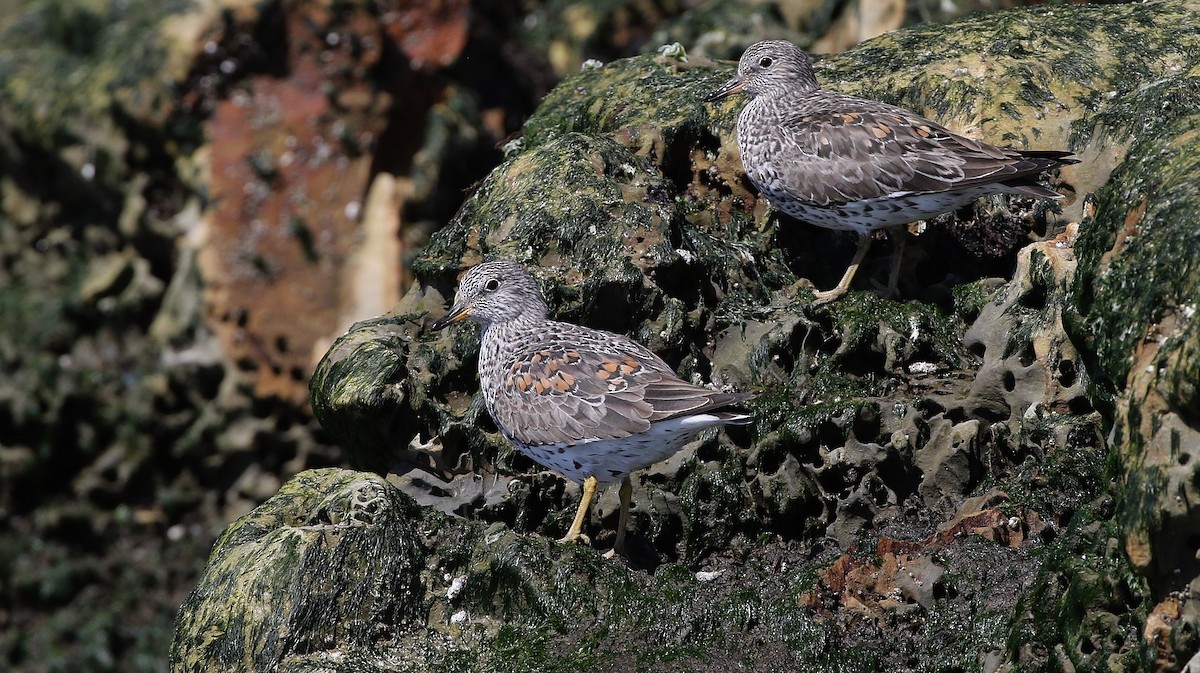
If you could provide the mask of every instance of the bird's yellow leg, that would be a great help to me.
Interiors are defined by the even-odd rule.
[[[632,485],[629,477],[625,477],[622,482],[619,490],[620,502],[620,509],[618,526],[614,548],[609,552],[605,554],[605,557],[610,558],[616,555],[625,556],[625,540],[628,523],[632,491]]]
[[[886,296],[890,298],[894,298],[899,296],[898,289],[898,281],[903,253],[908,241],[909,234],[904,226],[898,226],[889,228],[889,236],[892,240],[893,244],[893,252],[888,285],[886,291]]]
[[[587,543],[588,539],[582,532],[582,527],[597,489],[597,479],[593,476],[588,476],[583,483],[583,491],[580,503],[572,524],[565,536],[557,541],[561,543],[575,542],[581,540]]]
[[[833,289],[815,293],[814,306],[830,302],[839,298],[847,292],[860,264],[865,257],[870,247],[872,238],[869,234],[865,235],[860,235],[857,250],[848,268],[839,283]]]

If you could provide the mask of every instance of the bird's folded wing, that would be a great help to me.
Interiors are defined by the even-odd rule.
[[[773,162],[783,187],[799,200],[822,205],[916,193],[939,192],[1010,180],[1041,169],[1033,162],[1025,161],[1020,153],[971,140],[901,108],[846,96],[830,101],[830,106],[789,117],[780,126],[785,151]]]
[[[518,354],[500,377],[501,391],[495,397],[493,411],[497,421],[514,440],[532,445],[625,437],[648,430],[652,422],[729,405],[743,400],[748,396],[720,393],[682,381],[661,359],[637,343],[624,339],[615,342],[605,333],[606,338],[565,340],[552,343],[536,343]]]

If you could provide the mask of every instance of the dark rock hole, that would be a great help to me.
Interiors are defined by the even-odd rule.
[[[767,529],[777,534],[785,540],[803,540],[808,522],[819,519],[822,514],[822,507],[819,501],[809,498],[799,498],[785,504],[780,512],[765,522]]]
[[[1003,382],[1003,386],[1006,392],[1012,392],[1015,388],[1015,384],[1016,382],[1014,374],[1010,371],[1006,371],[1003,375],[1002,382]]]
[[[764,451],[760,454],[757,468],[760,474],[772,474],[778,471],[782,464],[786,453],[782,450],[778,448],[772,450]]]
[[[700,139],[691,127],[685,127],[671,140],[667,141],[669,146],[664,154],[664,160],[662,168],[663,174],[674,185],[676,194],[686,194],[691,187],[693,179],[693,166],[691,155],[693,144],[703,143],[703,136],[712,134],[701,134]]]
[[[1019,305],[1032,310],[1041,310],[1045,308],[1047,295],[1044,286],[1040,285],[1036,285],[1027,292],[1022,295],[1018,301]]]
[[[1077,381],[1077,373],[1075,364],[1072,360],[1066,359],[1059,362],[1058,371],[1058,382],[1064,387],[1071,387]]]
[[[795,369],[795,361],[790,351],[779,349],[770,351],[770,355],[774,363],[785,373],[790,375]]]
[[[978,358],[983,359],[986,352],[986,345],[980,341],[976,341],[967,345],[968,352]]]
[[[823,446],[830,447],[840,447],[844,446],[846,438],[846,431],[841,427],[832,421],[824,421],[818,426],[817,435],[818,442]]]
[[[918,401],[916,405],[918,411],[923,415],[927,417],[931,417],[941,413],[945,413],[948,409],[931,397],[925,397]]]
[[[707,441],[697,447],[696,456],[697,460],[704,462],[720,461],[722,457],[720,445],[716,442],[711,442]]]
[[[1022,367],[1030,367],[1036,360],[1036,353],[1035,353],[1031,342],[1025,344],[1019,357],[1019,361]]]
[[[1073,517],[1077,511],[1077,507],[1065,506],[1060,510],[1054,512],[1055,521],[1060,526],[1065,526]]]
[[[477,414],[477,420],[476,424],[479,429],[486,433],[490,434],[499,432],[498,428],[495,424],[490,414],[484,413]],[[482,393],[480,393],[479,398],[482,405]]]
[[[617,282],[606,282],[590,295],[594,298],[586,308],[593,326],[620,334],[625,333],[640,321],[634,307],[643,305],[644,300],[637,288],[629,287]]]
[[[923,478],[923,474],[908,461],[901,458],[897,452],[890,451],[888,456],[879,463],[877,472],[883,482],[895,494],[897,502],[903,502],[916,493]]]
[[[656,274],[656,278],[661,288],[667,295],[678,299],[683,302],[686,309],[690,311],[698,307],[704,290],[708,290],[710,295],[712,287],[710,283],[703,280],[709,277],[708,269],[690,264],[677,257],[675,261],[664,267]],[[671,226],[672,238],[679,227]],[[672,244],[677,248],[683,247],[672,240]],[[716,300],[714,296],[704,298]]]
[[[820,454],[819,445],[815,444],[805,444],[792,453],[802,465],[818,469],[824,466],[824,461]]]
[[[854,376],[865,377],[881,371],[885,371],[886,359],[885,353],[874,350],[864,350],[859,352],[847,353],[843,361],[843,368],[845,372]]]
[[[967,414],[964,408],[960,407],[955,407],[945,412],[945,418],[951,422],[957,424],[967,420]]]
[[[984,406],[978,406],[972,411],[972,416],[982,419],[991,423],[999,422],[1008,419],[1011,414],[1010,410],[1005,403],[1002,407]]]
[[[216,398],[220,389],[220,385],[223,380],[225,372],[225,368],[218,366],[197,368],[191,380],[193,388],[198,395],[203,399],[208,400],[212,400]]]
[[[745,426],[731,425],[725,427],[726,434],[732,443],[740,447],[747,448],[752,444],[751,426]]]
[[[1068,400],[1068,406],[1069,410],[1072,415],[1083,415],[1091,412],[1093,408],[1089,400],[1086,396],[1080,395]]]
[[[855,437],[861,441],[868,442],[877,439],[880,433],[881,425],[879,411],[877,406],[873,404],[868,404],[859,408],[857,412],[852,426]]]
[[[265,419],[270,418],[277,413],[279,409],[277,404],[278,400],[274,398],[265,398],[256,398],[252,401],[251,408],[251,412],[254,417],[261,419]]]

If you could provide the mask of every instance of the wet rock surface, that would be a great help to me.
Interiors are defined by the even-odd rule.
[[[462,191],[501,157],[492,145],[520,123],[534,102],[490,96],[450,69],[466,51],[466,3],[442,3],[439,13],[428,14],[421,3],[66,2],[29,0],[0,6],[0,444],[0,670],[164,671],[172,618],[221,528],[274,494],[288,477],[308,467],[338,464],[345,455],[322,434],[308,407],[307,376],[334,336],[354,321],[387,310],[407,283],[405,261],[457,207]],[[476,40],[471,48],[478,58],[499,48],[496,41]]]
[[[994,199],[931,223],[908,249],[901,303],[868,292],[887,264],[886,244],[867,262],[858,291],[836,306],[808,309],[811,288],[832,285],[852,253],[852,241],[777,217],[742,178],[732,134],[736,103],[717,108],[699,103],[747,42],[778,36],[818,49],[869,36],[897,19],[859,3],[765,2],[748,9],[722,2],[436,3],[412,2],[22,2],[0,7],[0,635],[0,670],[161,671],[169,649],[175,670],[539,670],[556,666],[613,669],[1181,670],[1197,652],[1194,370],[1194,139],[1197,6],[1178,2],[1006,12],[897,31],[817,65],[829,87],[905,104],[979,138],[1031,148],[1069,147],[1085,160],[1055,177],[1062,204]],[[587,523],[595,548],[553,546],[568,524],[579,489],[514,452],[497,434],[476,393],[474,330],[431,336],[461,268],[500,254],[535,266],[557,316],[635,336],[688,376],[757,391],[755,427],[708,437],[637,477],[630,562],[602,561],[617,521],[616,493],[605,493]],[[907,3],[907,19],[941,20],[976,8],[970,3]],[[309,410],[306,377],[321,355]],[[373,474],[307,468],[345,463]]]
[[[776,217],[743,182],[731,138],[735,106],[706,108],[699,99],[728,74],[729,67],[667,53],[587,68],[549,94],[500,165],[416,261],[417,283],[391,316],[406,355],[388,365],[392,383],[406,390],[399,415],[430,431],[414,444],[408,426],[378,445],[408,491],[441,508],[550,540],[565,530],[577,490],[513,453],[499,437],[471,392],[477,333],[468,328],[443,336],[426,331],[463,268],[497,255],[534,266],[558,317],[631,334],[659,351],[684,375],[759,391],[753,430],[708,438],[635,478],[632,567],[646,570],[658,590],[680,565],[762,607],[772,590],[745,577],[799,564],[812,579],[780,609],[823,633],[814,640],[756,637],[761,622],[734,624],[742,664],[770,668],[769,661],[821,668],[831,650],[856,670],[872,670],[883,660],[898,670],[1182,667],[1196,651],[1185,549],[1177,546],[1191,520],[1185,497],[1171,509],[1158,502],[1140,462],[1111,459],[1125,450],[1111,423],[1128,429],[1141,404],[1127,398],[1103,349],[1124,355],[1132,349],[1107,340],[1116,321],[1078,303],[1081,293],[1127,290],[1088,248],[1120,199],[1107,173],[1146,165],[1098,162],[1065,169],[1056,179],[1068,197],[1062,205],[992,200],[934,223],[917,241],[925,251],[907,271],[920,301],[890,302],[863,291],[829,307],[810,308],[811,287],[837,272],[837,238]],[[1146,142],[1128,106],[1143,95],[1118,61],[1089,56],[1160,45],[1171,54],[1138,74],[1186,91],[1194,63],[1144,29],[1158,21],[1185,21],[1184,45],[1197,40],[1188,6],[1162,5],[1005,13],[891,34],[819,65],[817,76],[836,88],[907,104],[969,133],[1025,147],[1069,147],[1083,156],[1138,156],[1133,138]],[[387,317],[344,336],[312,380],[317,416],[338,423],[339,403],[358,398],[337,371],[378,371],[370,344]],[[480,484],[474,503],[463,502],[458,465],[512,476],[509,500],[499,502]],[[1195,107],[1170,97],[1180,108],[1155,137],[1156,160],[1185,155],[1161,150],[1191,138],[1182,129]],[[611,541],[616,511],[612,500],[596,508],[588,525],[598,551]],[[598,638],[585,651],[605,663],[613,648],[580,624],[553,626],[552,637]],[[697,660],[718,669],[728,652],[698,636]],[[1132,315],[1158,315],[1166,302],[1145,291]],[[1159,553],[1173,560],[1174,585],[1152,574]],[[1178,296],[1190,296],[1188,263],[1179,262]],[[1186,387],[1160,385],[1157,396],[1186,401]],[[1184,425],[1185,404],[1163,412],[1161,421]],[[1152,210],[1120,215],[1126,232]],[[1184,159],[1173,194],[1186,201]],[[1187,215],[1162,228],[1190,230]],[[1038,38],[996,43],[996,34]],[[1188,459],[1176,459],[1170,467],[1187,474]],[[1042,240],[1024,246],[1017,230]],[[1152,607],[1155,628],[1142,631]]]
[[[516,532],[506,525],[464,521],[416,505],[378,475],[341,470],[303,472],[260,508],[229,527],[201,586],[182,606],[172,653],[173,671],[244,667],[244,657],[285,670],[393,670],[398,663],[410,670],[543,670],[585,665],[603,670],[713,670],[739,666],[754,670],[774,670],[801,662],[821,669],[848,664],[866,671],[903,660],[905,669],[926,670],[963,665],[962,651],[898,646],[886,649],[842,646],[847,639],[879,641],[882,620],[893,636],[913,637],[926,629],[961,631],[960,620],[984,642],[999,642],[1004,600],[952,601],[958,581],[986,570],[991,581],[1016,589],[1030,579],[1020,534],[990,538],[978,532],[1013,529],[1008,518],[979,513],[961,519],[928,543],[881,539],[872,554],[838,557],[834,547],[784,542],[750,548],[738,563],[699,571],[678,562],[661,565],[651,574],[600,558],[592,549]],[[236,626],[243,620],[271,620],[285,638],[254,638],[261,625]],[[323,611],[281,607],[278,596],[286,603],[332,597]],[[940,539],[960,552],[930,559],[917,550],[941,549]],[[319,572],[326,559],[337,559],[338,573]],[[387,593],[366,588],[414,580]],[[262,573],[243,572],[252,557]],[[259,609],[243,610],[246,599],[259,604]]]

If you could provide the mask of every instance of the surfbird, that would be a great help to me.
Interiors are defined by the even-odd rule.
[[[772,40],[753,44],[741,56],[736,75],[706,98],[710,103],[743,91],[751,97],[738,116],[737,139],[743,165],[753,185],[785,214],[823,228],[857,232],[860,241],[852,262],[835,288],[816,294],[816,304],[831,301],[845,294],[876,230],[889,228],[896,243],[888,290],[895,294],[904,241],[903,225],[958,209],[987,194],[1004,193],[1058,199],[1062,195],[1036,182],[1043,171],[1078,162],[1066,151],[1024,151],[997,147],[953,133],[937,123],[900,107],[822,89],[816,79],[808,55],[790,42]]]
[[[623,554],[632,488],[629,474],[671,456],[706,428],[730,424],[750,424],[750,415],[725,409],[752,398],[752,394],[719,392],[683,381],[664,361],[642,345],[622,335],[548,319],[547,305],[533,276],[521,265],[507,261],[489,261],[474,267],[462,277],[452,308],[432,326],[436,331],[469,317],[482,325],[478,370],[486,408],[504,437],[533,460],[583,484],[583,496],[564,542],[586,539],[581,529],[598,485],[620,482],[620,514],[614,553]]]

